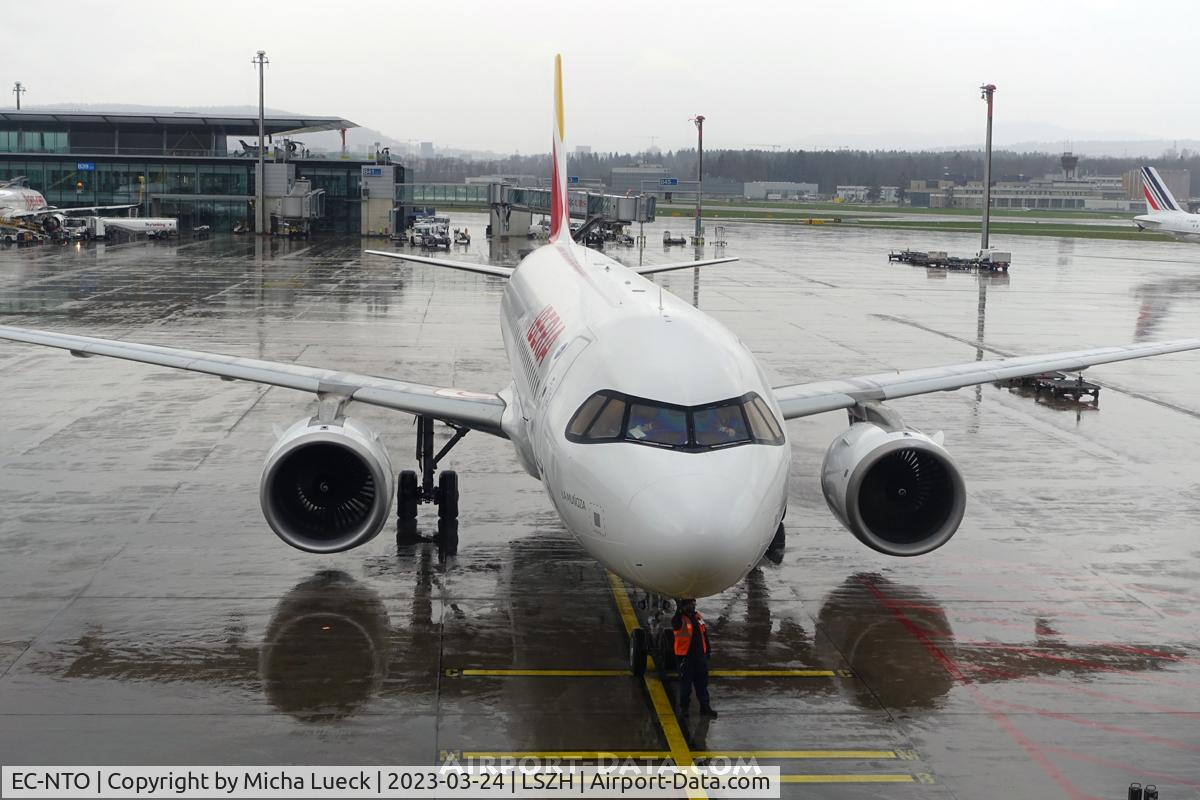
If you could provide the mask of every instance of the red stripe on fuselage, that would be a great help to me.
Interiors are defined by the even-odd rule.
[[[1143,191],[1147,201],[1153,211],[1157,211],[1161,210],[1154,200],[1148,184],[1144,182],[1143,187]]]

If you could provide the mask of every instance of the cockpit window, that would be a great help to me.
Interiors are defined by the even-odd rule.
[[[753,392],[742,397],[701,406],[685,407],[629,397],[613,391],[602,391],[591,396],[584,402],[568,424],[566,435],[569,441],[590,443],[622,441],[697,452],[750,443],[781,445],[784,440],[782,429],[765,401]]]
[[[626,432],[626,437],[641,442],[676,446],[688,444],[688,429],[687,414],[684,409],[636,403],[631,405]]]
[[[693,415],[696,444],[702,446],[719,446],[751,441],[741,402],[734,402],[726,404],[694,411]]]
[[[608,398],[606,404],[603,409],[587,431],[586,438],[602,440],[620,438],[623,428],[626,404],[623,400],[616,398]]]
[[[595,394],[586,401],[573,418],[568,430],[569,435],[582,436],[586,431],[588,427],[595,419],[600,409],[608,398],[601,394]]]

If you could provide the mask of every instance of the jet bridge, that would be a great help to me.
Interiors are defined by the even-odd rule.
[[[395,185],[395,200],[402,206],[470,207],[489,206],[493,233],[502,238],[526,236],[535,215],[549,214],[551,209],[551,190],[546,188],[521,187],[506,183],[473,184],[423,183],[407,183]],[[606,224],[625,224],[653,222],[655,218],[656,199],[653,195],[622,196],[590,191],[569,191],[569,210],[572,217],[584,220],[597,219]]]

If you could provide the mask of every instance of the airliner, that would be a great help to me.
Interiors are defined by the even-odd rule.
[[[365,251],[430,267],[463,270],[504,280],[500,326],[513,380],[498,392],[426,385],[345,371],[0,325],[0,338],[65,349],[80,357],[107,356],[310,392],[318,406],[284,431],[267,455],[258,492],[266,522],[285,543],[313,553],[332,553],[363,545],[388,523],[394,493],[401,522],[416,518],[419,503],[432,503],[443,521],[458,517],[458,474],[437,468],[443,456],[472,431],[508,439],[523,470],[541,482],[562,523],[601,565],[658,600],[714,595],[740,582],[782,538],[792,452],[785,422],[811,415],[845,409],[849,427],[831,443],[818,474],[832,514],[865,546],[892,556],[920,556],[946,544],[960,526],[966,506],[965,480],[939,435],[926,435],[907,424],[884,401],[1013,378],[1200,348],[1200,339],[1147,343],[959,364],[798,384],[776,385],[734,332],[645,278],[650,273],[720,264],[729,258],[629,267],[575,242],[570,232],[560,57],[555,59],[550,236],[514,268],[393,252]],[[396,478],[381,436],[346,410],[353,402],[385,407],[416,416],[420,473],[407,469]],[[630,637],[631,666],[643,669],[648,635],[640,629]],[[454,435],[435,453],[434,421],[448,425]]]
[[[1142,186],[1147,205],[1148,213],[1134,217],[1134,223],[1139,229],[1168,234],[1176,238],[1186,240],[1200,240],[1200,215],[1186,212],[1178,203],[1154,167],[1141,167]]]
[[[78,213],[94,213],[98,211],[130,209],[136,205],[128,205],[59,208],[49,205],[41,193],[27,186],[25,176],[19,176],[0,183],[0,225],[34,224],[47,234],[52,234],[61,228],[65,216]]]

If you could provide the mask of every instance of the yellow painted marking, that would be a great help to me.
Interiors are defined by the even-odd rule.
[[[667,759],[672,755],[666,751],[626,751],[614,750],[611,751],[464,751],[461,756],[468,759],[473,758],[551,759],[589,761],[604,759]]]
[[[647,667],[643,680],[673,760],[678,767],[689,767],[694,765],[693,757],[669,700],[663,683],[656,673],[656,669],[652,657],[647,656]],[[608,577],[611,591],[626,630],[627,635],[640,626],[627,591],[620,578],[609,570]],[[706,794],[700,791],[689,791],[688,797],[708,798]]]
[[[565,139],[564,114],[562,82],[561,54],[556,54],[555,59],[555,109],[557,125],[557,135],[560,142]]]
[[[469,669],[446,669],[445,674],[449,677],[628,677],[628,670],[606,669],[535,669],[513,668],[471,668]],[[713,677],[759,677],[826,678],[842,677],[832,670],[738,670],[712,670],[709,674]],[[677,677],[677,673],[669,673],[669,677]]]
[[[692,758],[710,760],[715,758],[781,760],[822,760],[829,759],[884,760],[903,759],[904,755],[900,751],[886,750],[723,750],[719,751],[691,751]],[[665,759],[673,757],[669,751],[640,750],[598,750],[596,751],[446,751],[443,755],[443,761],[452,753],[458,758],[471,759],[488,758],[586,760],[596,760],[604,758],[629,759]]]
[[[694,758],[712,759],[716,758],[785,760],[794,759],[852,759],[875,760],[900,758],[893,750],[732,750],[728,751],[693,751]]]
[[[776,677],[825,678],[840,677],[834,670],[795,669],[791,670],[762,670],[752,669],[740,670],[734,669],[732,670],[710,670],[710,676],[719,677]]]
[[[814,775],[781,775],[779,780],[783,783],[802,783],[807,784],[830,783],[844,784],[855,783],[916,783],[914,776],[907,774],[830,774],[824,775],[816,774]]]
[[[481,676],[494,677],[629,677],[629,670],[578,670],[556,669],[463,669],[458,673],[465,677],[477,677]]]

